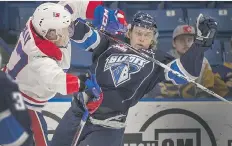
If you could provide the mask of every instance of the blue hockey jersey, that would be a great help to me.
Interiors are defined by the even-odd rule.
[[[186,81],[163,69],[163,68],[133,52],[124,45],[122,44],[118,44],[111,40],[106,36],[99,33],[95,30],[91,30],[88,26],[78,22],[75,28],[76,29],[73,38],[79,48],[93,52],[91,72],[96,74],[96,78],[98,83],[102,89],[104,95],[104,99],[100,107],[93,116],[98,119],[103,119],[122,114],[127,114],[129,108],[133,106],[147,93],[154,88],[156,84],[162,81],[171,82],[175,84],[183,84],[187,83]],[[194,43],[190,49],[179,59],[174,58],[168,54],[158,50],[150,50],[149,56],[152,57],[169,66],[174,70],[192,79],[195,79],[199,76],[202,64],[205,49],[197,44]]]
[[[4,72],[0,71],[0,86],[1,90],[0,99],[0,145],[15,146],[22,146],[20,145],[27,146],[25,145],[24,145],[29,136],[28,134],[23,127],[23,123],[30,123],[30,119],[25,105],[22,97],[18,89],[18,85],[11,81],[11,79]]]

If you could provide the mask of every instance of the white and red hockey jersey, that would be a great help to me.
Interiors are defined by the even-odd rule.
[[[35,33],[30,19],[29,19],[24,30],[20,34],[18,42],[14,50],[11,55],[10,59],[7,65],[4,70],[18,83],[20,91],[21,91],[25,98],[25,102],[26,102],[29,109],[32,105],[34,110],[38,106],[38,110],[46,104],[47,100],[53,97],[57,92],[64,95],[79,91],[79,78],[63,71],[69,69],[70,65],[71,57],[71,46],[70,42],[66,48],[60,48],[56,47],[53,43],[47,40],[43,39]]]
[[[94,11],[97,6],[102,5],[103,5],[103,1],[94,1],[84,0],[80,0],[78,1],[60,1],[59,4],[63,6],[71,13],[72,17],[72,21],[74,21],[78,18],[87,19],[93,19],[94,17]]]
[[[20,90],[25,98],[25,102],[28,106],[29,109],[40,111],[41,109],[47,102],[50,99],[57,93],[65,95],[70,94],[74,92],[78,92],[80,84],[78,77],[69,74],[64,71],[70,68],[71,56],[71,43],[69,43],[67,47],[63,48],[57,48],[54,44],[47,40],[43,39],[36,34],[31,22],[31,17],[27,23],[25,29],[21,33],[16,47],[12,53],[9,61],[7,65],[4,70],[13,77],[18,84]],[[92,19],[94,14],[94,9],[103,2],[91,1],[69,1],[65,2],[58,2],[65,7],[72,15],[73,22],[78,17]]]

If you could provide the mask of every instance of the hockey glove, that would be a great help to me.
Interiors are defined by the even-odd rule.
[[[85,82],[85,84],[87,88],[85,89],[85,93],[91,98],[95,98],[96,96],[96,98],[100,96],[101,91],[100,87],[97,83],[96,76],[95,74],[92,74],[89,79],[88,78]]]
[[[104,6],[99,6],[95,9],[94,14],[93,25],[98,29],[103,30],[113,35],[120,34],[125,34],[127,31],[127,24],[124,13],[122,10],[113,10],[102,7]]]
[[[196,43],[201,45],[203,47],[211,47],[213,43],[214,39],[216,35],[217,29],[217,22],[212,18],[207,16],[203,16],[203,14],[200,14],[197,19],[196,26]]]
[[[84,107],[86,106],[89,111],[90,114],[94,113],[98,108],[101,104],[103,99],[103,94],[100,87],[97,83],[96,78],[96,77],[94,74],[89,77],[91,78],[87,78],[85,82],[86,87],[82,93],[81,92],[77,93],[74,94],[74,98],[76,98],[83,106]],[[87,77],[84,75],[81,76],[82,80],[83,79]]]

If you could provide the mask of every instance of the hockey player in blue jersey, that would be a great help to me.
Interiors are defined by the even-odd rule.
[[[162,81],[170,81],[176,84],[186,84],[185,80],[181,79],[152,62],[134,53],[123,44],[119,44],[111,40],[106,36],[101,34],[82,23],[76,21],[75,29],[75,33],[73,37],[80,49],[85,49],[93,52],[91,72],[96,75],[97,82],[100,86],[103,93],[103,96],[98,100],[93,101],[92,97],[87,101],[87,107],[91,114],[80,136],[77,146],[122,146],[125,127],[125,121],[130,107],[136,105],[141,98],[152,89],[158,83]],[[190,49],[179,59],[175,59],[171,56],[161,51],[154,48],[154,44],[158,31],[155,20],[149,15],[143,12],[139,12],[135,14],[127,35],[129,44],[136,49],[140,49],[149,52],[148,55],[171,67],[174,70],[192,79],[196,79],[199,75],[202,64],[204,53],[212,44],[215,36],[208,37],[209,32],[212,30],[217,30],[217,24],[212,18],[206,17],[202,17],[197,26],[198,33],[194,42]],[[52,146],[70,146],[74,138],[77,127],[80,123],[83,112],[82,106],[78,100],[73,100],[72,105],[70,108],[65,114],[58,126],[52,140]],[[119,15],[117,15],[117,11],[106,9],[100,6],[96,10],[96,14],[102,14],[94,17],[94,23],[96,27],[102,28],[103,23],[106,30],[111,30],[113,35],[117,30],[115,29],[107,29],[108,26],[114,27],[112,24]],[[92,104],[88,104],[89,100]],[[97,21],[102,23],[95,23]],[[114,26],[120,26],[120,24]],[[123,27],[117,27],[121,29]]]
[[[0,102],[0,145],[15,146],[34,146],[33,141],[29,138],[31,135],[28,129],[25,129],[26,125],[30,125],[31,123],[28,112],[24,103],[21,93],[19,92],[17,84],[13,82],[11,78],[6,74],[4,72],[0,71],[0,85],[1,89]],[[1,53],[0,55],[0,65],[1,63]]]

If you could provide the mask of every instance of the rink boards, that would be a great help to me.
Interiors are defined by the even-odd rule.
[[[127,127],[125,131],[124,146],[232,146],[232,105],[214,100],[199,100],[165,99],[152,99],[148,98],[142,100],[135,106],[131,108],[127,120]],[[51,139],[53,133],[60,119],[70,106],[71,98],[67,99],[53,98],[44,109],[45,118],[48,124],[49,134],[49,139]]]

